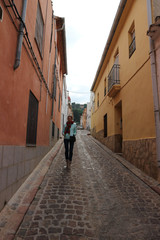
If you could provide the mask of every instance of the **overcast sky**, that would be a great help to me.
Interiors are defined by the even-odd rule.
[[[53,0],[54,15],[65,18],[66,37],[67,53],[67,64],[68,68],[67,85],[67,89],[70,92],[71,102],[82,103],[80,104],[86,103],[90,101],[90,89],[94,80],[99,63],[111,28],[120,0],[111,0],[113,1],[105,0],[80,0],[82,1],[74,0]]]

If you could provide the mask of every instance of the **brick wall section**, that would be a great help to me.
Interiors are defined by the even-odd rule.
[[[96,138],[98,140],[103,144],[108,147],[108,148],[114,152],[119,153],[121,152],[121,145],[120,143],[121,139],[121,135],[117,134],[118,135],[109,136],[104,138],[104,132],[103,130],[98,132],[97,134],[93,129],[91,132],[92,136]]]
[[[144,139],[132,141],[124,141],[122,144],[122,149],[123,157],[134,165],[138,168],[145,172],[148,175],[152,177],[157,180],[158,180],[159,175],[158,171],[158,166],[156,156],[156,142],[155,138],[153,139]],[[120,135],[111,136],[106,138],[104,138],[104,133],[105,132],[101,131],[97,133],[92,129],[91,133],[93,137],[94,137],[107,147],[114,152],[120,152],[120,146],[118,146],[117,142],[119,141]]]
[[[128,141],[124,141],[123,144],[123,157],[134,165],[138,168],[145,172],[148,175],[156,179],[158,179],[158,166],[156,158],[156,140],[154,139],[140,139],[142,140]]]

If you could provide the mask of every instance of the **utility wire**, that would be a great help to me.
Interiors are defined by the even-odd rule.
[[[67,90],[65,91],[71,93],[84,94],[90,94],[90,92],[77,92]]]

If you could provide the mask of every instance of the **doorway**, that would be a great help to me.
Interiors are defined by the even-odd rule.
[[[122,111],[122,101],[120,101],[115,107],[115,152],[120,153],[122,153],[122,149],[123,135],[123,126]]]

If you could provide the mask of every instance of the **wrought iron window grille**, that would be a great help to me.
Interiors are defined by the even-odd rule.
[[[112,87],[113,86],[117,84],[120,84],[119,73],[120,65],[118,64],[114,64],[108,76],[108,93]]]
[[[136,44],[135,37],[134,37],[129,47],[129,58],[130,58],[136,49]]]
[[[1,6],[0,7],[0,19],[1,23],[3,19],[3,10]]]

